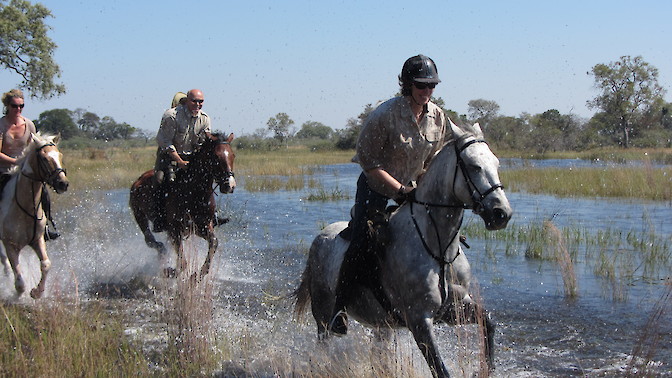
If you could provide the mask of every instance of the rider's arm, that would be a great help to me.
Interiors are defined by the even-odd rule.
[[[16,159],[4,153],[0,152],[0,159],[2,161],[7,162],[13,165],[16,164]],[[2,150],[2,144],[3,140],[2,136],[0,136],[0,151]]]
[[[403,194],[407,194],[413,190],[413,188],[405,186],[397,180],[381,167],[377,167],[367,170],[366,173],[367,179],[372,183],[374,187],[381,187],[385,189],[385,193],[380,193],[388,195],[391,198],[395,198]]]
[[[186,168],[188,164],[188,161],[183,160],[175,150],[169,150],[171,151],[167,154],[171,157],[172,160],[176,162],[179,168]]]

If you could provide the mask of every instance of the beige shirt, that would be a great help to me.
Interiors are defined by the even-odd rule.
[[[197,145],[204,140],[206,132],[210,134],[211,130],[210,120],[207,114],[201,111],[198,115],[194,116],[188,110],[185,106],[181,105],[174,108],[168,109],[164,114],[162,118],[160,128],[156,137],[160,150],[166,152],[171,151],[176,151],[180,154],[193,152]]]
[[[4,116],[0,120],[0,140],[2,143],[2,148],[1,152],[11,157],[16,158],[22,154],[23,150],[28,143],[31,137],[31,133],[36,133],[36,128],[33,122],[27,118],[23,117],[26,125],[24,134],[18,138],[14,138],[9,134],[7,132],[10,126],[11,126]],[[4,161],[0,161],[0,173],[6,173],[11,169],[13,165]]]
[[[446,132],[446,116],[438,106],[431,102],[426,105],[424,115],[419,125],[411,109],[408,97],[395,97],[379,105],[367,118],[360,133],[353,162],[358,163],[365,172],[374,168],[382,168],[401,183],[405,185],[417,179],[426,169],[431,159],[443,146],[452,135]],[[397,193],[390,193],[388,189],[370,180],[369,184],[372,189],[388,197],[392,197]]]

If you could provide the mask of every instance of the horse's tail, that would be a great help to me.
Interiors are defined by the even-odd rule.
[[[311,302],[310,290],[312,273],[311,270],[311,259],[309,255],[305,270],[302,275],[301,281],[299,287],[291,294],[295,299],[295,305],[294,312],[296,320],[301,320],[305,314],[307,305]]]

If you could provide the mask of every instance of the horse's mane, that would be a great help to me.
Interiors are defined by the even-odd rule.
[[[42,135],[39,131],[36,133],[32,134],[29,143],[27,143],[23,150],[21,154],[17,159],[16,164],[7,172],[10,174],[16,174],[20,169],[27,157],[38,148],[46,144],[51,143],[55,143],[54,141],[56,137],[55,135],[46,134]]]

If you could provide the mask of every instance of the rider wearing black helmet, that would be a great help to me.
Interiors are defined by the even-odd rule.
[[[424,172],[433,156],[441,149],[450,135],[446,131],[446,118],[441,108],[430,101],[435,87],[440,81],[434,61],[427,56],[417,55],[406,60],[398,77],[402,96],[393,98],[379,105],[368,117],[364,124],[359,136],[353,161],[361,165],[363,171],[357,182],[357,192],[350,227],[350,245],[344,256],[335,293],[335,302],[332,321],[329,327],[331,332],[342,335],[347,333],[347,317],[344,310],[346,302],[351,298],[356,284],[363,284],[375,291],[379,285],[376,271],[375,255],[369,248],[385,242],[386,224],[385,209],[390,198],[402,202],[412,190],[414,183]],[[384,294],[377,292],[376,297],[385,302]],[[368,234],[369,229],[377,237],[373,241]]]

